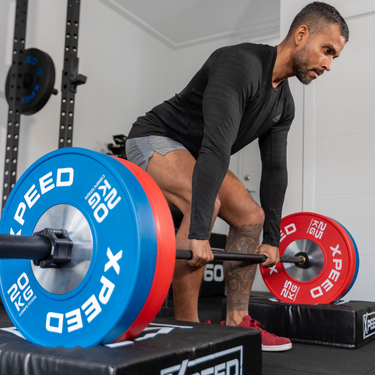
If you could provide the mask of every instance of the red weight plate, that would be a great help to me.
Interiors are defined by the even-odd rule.
[[[282,219],[281,224],[280,255],[294,256],[299,252],[306,252],[311,260],[310,267],[305,269],[298,267],[292,263],[279,263],[275,268],[261,268],[262,276],[267,286],[277,299],[288,303],[307,304],[328,304],[341,297],[351,284],[356,270],[356,255],[354,247],[349,235],[336,221],[315,213],[302,212],[290,215]]]
[[[173,221],[169,207],[161,190],[152,178],[142,169],[136,165],[126,160],[115,157],[113,157],[130,170],[142,186],[149,200],[154,215],[157,237],[157,257],[154,278],[148,297],[143,308],[137,318],[128,330],[121,335],[115,342],[125,341],[138,335],[155,317],[159,311],[168,293],[172,279],[174,270],[176,254],[175,232]]]

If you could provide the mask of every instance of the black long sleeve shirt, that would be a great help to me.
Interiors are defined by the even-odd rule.
[[[265,213],[265,221],[263,231],[263,243],[279,246],[281,213],[287,182],[286,154],[287,134],[294,117],[294,102],[286,79],[276,89],[272,85],[272,75],[278,48],[265,45],[245,43],[238,45],[220,48],[213,53],[181,93],[154,108],[143,117],[139,117],[129,133],[129,138],[157,135],[169,137],[183,144],[197,160],[193,175],[191,219],[189,238],[208,240],[215,199],[228,169],[230,156],[258,138],[262,163],[262,174],[260,188],[261,205]]]

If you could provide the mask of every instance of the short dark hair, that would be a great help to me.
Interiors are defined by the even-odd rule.
[[[328,4],[321,2],[316,1],[311,3],[306,6],[297,14],[292,23],[288,32],[287,36],[288,40],[292,35],[301,25],[305,25],[309,28],[309,32],[314,35],[321,32],[327,24],[336,24],[340,27],[341,34],[345,39],[347,43],[349,39],[349,29],[344,19],[336,9],[332,6]]]

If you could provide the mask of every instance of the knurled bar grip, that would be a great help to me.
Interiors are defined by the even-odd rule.
[[[16,5],[16,9],[12,59],[12,64],[15,68],[10,76],[9,99],[6,146],[4,173],[2,201],[2,209],[3,209],[10,193],[16,183],[17,173],[17,165],[21,110],[21,98],[19,98],[17,92],[23,81],[23,60],[22,55],[24,51],[25,44],[26,24],[27,10],[28,0],[17,0]]]
[[[264,263],[267,259],[266,255],[246,254],[240,254],[224,253],[214,252],[214,260],[229,261],[227,260],[238,261],[247,261],[251,263]],[[192,259],[192,252],[185,250],[176,250],[176,259],[185,259],[189,260]],[[297,263],[301,263],[303,260],[303,258],[298,256],[297,257],[285,256],[280,256],[280,262]]]

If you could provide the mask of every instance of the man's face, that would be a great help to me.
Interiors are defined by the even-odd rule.
[[[305,45],[295,53],[293,60],[293,70],[295,75],[303,84],[307,85],[319,76],[324,73],[325,70],[330,71],[332,66],[333,59],[339,57],[340,54],[345,45],[345,39],[341,34],[339,27],[335,24],[329,24],[323,32],[309,38]]]

